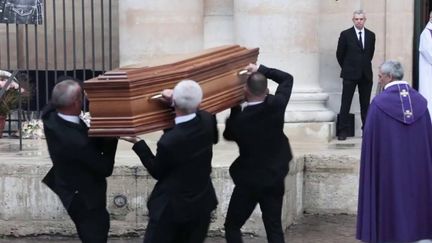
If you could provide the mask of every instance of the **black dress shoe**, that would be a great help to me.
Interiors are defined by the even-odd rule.
[[[338,141],[339,140],[341,141],[346,140],[347,136],[345,135],[339,135],[338,137]]]

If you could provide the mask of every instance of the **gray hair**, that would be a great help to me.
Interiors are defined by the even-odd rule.
[[[400,62],[396,61],[387,61],[382,64],[381,63],[380,70],[381,74],[383,74],[388,75],[392,77],[392,80],[402,80],[404,75],[404,71],[402,66]]]
[[[358,15],[362,14],[362,15],[366,16],[366,14],[364,10],[358,9],[360,10],[355,10],[353,13],[353,15]]]
[[[51,100],[52,105],[56,108],[61,108],[66,107],[70,105],[75,101],[82,98],[81,91],[81,86],[76,81],[72,80],[65,80],[56,84],[54,88],[53,88]]]
[[[173,100],[176,108],[188,114],[196,112],[197,109],[201,102],[203,97],[203,93],[201,88],[199,84],[192,80],[183,80],[178,83],[175,87],[173,91]]]

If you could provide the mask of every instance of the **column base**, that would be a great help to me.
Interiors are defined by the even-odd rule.
[[[302,143],[324,142],[326,143],[332,140],[335,135],[336,127],[335,122],[310,122],[308,123],[285,123],[284,128],[285,133],[291,141],[298,143]]]
[[[290,139],[296,139],[296,141],[312,142],[316,141],[327,142],[331,140],[335,135],[335,113],[327,108],[326,105],[329,95],[321,92],[303,92],[301,93],[293,93],[285,114],[285,130]]]

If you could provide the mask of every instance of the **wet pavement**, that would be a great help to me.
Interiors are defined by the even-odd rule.
[[[287,243],[359,243],[359,241],[355,240],[355,225],[356,217],[351,215],[305,215],[301,220],[287,229],[285,237]],[[80,241],[76,239],[67,238],[51,237],[44,236],[46,237],[28,238],[0,238],[0,243],[61,243],[79,243]],[[114,238],[107,241],[110,243],[142,243],[142,237],[139,238]],[[257,237],[244,235],[244,243],[263,243],[267,242],[265,237]],[[209,237],[204,243],[225,243],[224,237]]]

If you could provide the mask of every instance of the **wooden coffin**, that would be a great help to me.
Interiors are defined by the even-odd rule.
[[[164,89],[172,89],[180,81],[184,79],[191,79],[196,81],[201,85],[204,95],[200,108],[213,113],[219,112],[240,103],[243,99],[243,84],[246,78],[238,73],[248,64],[257,62],[259,48],[249,49],[235,45],[209,49],[193,55],[158,60],[145,66],[134,65],[107,72],[95,78],[85,81],[84,86],[90,104],[89,109],[91,117],[90,136],[126,136],[137,135],[172,127],[174,120],[173,109],[155,98]]]

